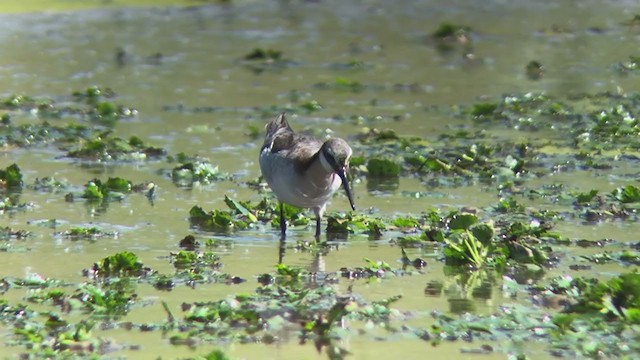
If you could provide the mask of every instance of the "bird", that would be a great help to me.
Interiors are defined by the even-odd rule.
[[[281,238],[286,239],[286,222],[284,214],[284,203],[301,208],[312,209],[316,217],[316,228],[315,237],[319,240],[321,231],[321,219],[328,203],[334,192],[342,186],[350,203],[351,209],[355,211],[355,205],[347,177],[352,150],[346,141],[335,136],[324,141],[312,136],[294,132],[287,120],[285,113],[281,113],[277,117],[266,124],[266,133],[264,143],[260,151],[259,158],[260,169],[265,180],[280,202],[280,222]]]

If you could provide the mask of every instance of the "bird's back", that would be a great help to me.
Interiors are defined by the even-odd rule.
[[[323,174],[315,180],[319,183],[327,183],[321,189],[309,182],[309,170],[315,162],[315,167],[320,166],[318,158],[323,142],[315,137],[308,135],[295,133],[282,115],[267,124],[265,141],[260,154],[259,160],[262,173],[270,187],[282,201],[301,207],[317,207],[325,203],[330,195],[334,190],[333,177],[328,174]],[[315,175],[318,171],[312,171]]]
[[[323,142],[315,137],[303,134],[295,133],[288,123],[283,113],[267,124],[265,140],[260,155],[262,167],[262,159],[269,161],[268,159],[279,158],[279,162],[283,161],[291,164],[297,172],[303,172],[315,158],[322,146]]]

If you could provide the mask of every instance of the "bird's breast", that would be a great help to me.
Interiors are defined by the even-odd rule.
[[[319,163],[319,161],[314,162],[307,168],[303,171],[299,171],[294,164],[294,161],[286,156],[271,152],[266,148],[261,151],[259,159],[261,169],[265,180],[276,195],[279,200],[298,207],[307,208],[312,208],[321,206],[328,202],[332,195],[341,185],[341,180],[336,174],[327,172]]]

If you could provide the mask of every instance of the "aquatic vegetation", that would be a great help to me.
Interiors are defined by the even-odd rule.
[[[19,194],[14,193],[8,196],[4,196],[0,195],[0,214],[4,212],[14,211],[21,210],[26,210],[32,208],[34,204],[28,203],[21,203],[19,200]]]
[[[335,339],[341,337],[341,333],[348,330],[340,325],[344,320],[371,322],[375,324],[386,324],[392,316],[390,306],[400,297],[394,297],[370,303],[356,296],[342,296],[332,287],[322,283],[312,287],[304,286],[311,278],[310,274],[303,269],[280,264],[274,273],[260,275],[261,283],[266,284],[256,289],[255,293],[230,295],[223,299],[209,302],[197,302],[184,307],[184,321],[180,331],[184,332],[203,341],[219,343],[228,339],[237,339],[243,342],[275,342],[274,333],[288,326],[294,326],[300,330],[299,336],[302,343],[309,341],[313,342],[318,350],[334,351]],[[201,331],[206,328],[206,332]]]
[[[2,282],[4,289],[17,288],[42,289],[62,286],[65,285],[65,282],[57,279],[46,278],[36,273],[31,273],[23,278],[3,277],[0,282]]]
[[[238,230],[246,229],[253,223],[258,222],[254,215],[250,216],[246,216],[241,213],[236,213],[233,211],[226,211],[215,209],[207,213],[203,209],[198,206],[193,206],[189,212],[189,222],[191,226],[194,226],[206,231],[210,231],[222,233],[226,233]]]
[[[220,256],[211,251],[182,251],[170,254],[169,259],[177,270],[173,276],[161,275],[155,280],[154,285],[157,288],[169,289],[179,283],[183,282],[192,287],[198,284],[209,284],[214,283],[237,284],[247,281],[243,279],[220,271],[222,265]]]
[[[179,247],[186,250],[193,251],[200,246],[200,244],[193,235],[188,235],[181,239],[179,243]]]
[[[608,252],[589,255],[584,255],[580,257],[592,263],[598,264],[613,263],[613,262],[622,264],[635,265],[640,265],[640,252],[628,250],[626,250],[619,252]]]
[[[365,62],[361,60],[354,59],[346,62],[338,62],[330,64],[329,67],[334,70],[355,71],[368,70],[375,66]]]
[[[179,186],[190,186],[196,182],[207,184],[216,181],[226,180],[230,178],[229,174],[219,170],[217,166],[212,164],[207,160],[195,160],[191,162],[186,162],[172,169],[171,174],[172,181]]]
[[[443,251],[447,264],[453,264],[458,265],[467,263],[479,268],[486,264],[490,266],[503,266],[506,260],[504,254],[500,251],[500,247],[494,244],[495,231],[491,224],[481,224],[471,227],[470,221],[464,219],[461,224],[456,220],[460,217],[455,217],[451,220],[455,223],[449,227],[454,231],[444,238],[445,245],[447,245]],[[462,217],[472,219],[475,217],[468,214],[462,214]]]
[[[358,215],[350,212],[348,213],[340,213],[329,215],[327,218],[327,225],[326,232],[333,236],[342,237],[346,237],[350,234],[368,234],[374,237],[379,237],[385,229],[386,225],[381,220],[363,215]]]
[[[463,25],[454,24],[449,22],[442,22],[433,33],[429,35],[428,40],[430,42],[435,43],[436,49],[442,52],[449,52],[453,50],[458,46],[470,47],[471,35],[472,31],[470,27]]]
[[[10,188],[14,189],[17,188],[21,188],[23,184],[21,171],[17,164],[15,163],[4,169],[0,169],[0,189],[5,189]]]
[[[354,93],[358,93],[367,90],[383,90],[385,87],[379,87],[362,84],[361,82],[342,77],[337,77],[333,83],[322,82],[314,84],[314,88],[322,90],[346,91]]]
[[[471,110],[470,111],[471,116],[477,117],[488,116],[493,115],[497,108],[498,108],[498,104],[494,103],[481,103],[477,104],[474,104]]]
[[[20,239],[24,239],[28,237],[31,233],[29,231],[23,230],[16,230],[8,226],[4,226],[6,227],[0,227],[0,240]]]
[[[164,156],[166,152],[164,149],[150,146],[144,143],[140,138],[133,136],[126,140],[116,136],[113,136],[111,132],[107,131],[98,135],[91,139],[87,139],[82,141],[67,152],[66,156],[72,158],[76,158],[84,160],[101,161],[137,161],[158,158]]]
[[[87,284],[81,286],[70,298],[80,302],[82,307],[94,316],[120,316],[126,314],[135,300],[135,283],[126,278],[122,278],[114,281],[105,282],[99,285]]]
[[[596,189],[593,189],[589,191],[589,192],[576,194],[575,203],[578,206],[589,206],[594,200],[596,201],[599,199],[595,196],[600,192]]]
[[[429,216],[430,222],[424,235],[412,240],[436,241],[445,244],[443,251],[446,265],[470,265],[476,268],[488,267],[502,271],[508,266],[512,267],[521,264],[548,265],[549,261],[548,253],[550,249],[542,245],[542,241],[533,239],[562,239],[561,235],[551,232],[549,224],[541,223],[526,224],[515,220],[502,220],[482,222],[475,214],[452,212],[445,216],[432,212]]]
[[[398,177],[400,173],[400,166],[393,161],[388,159],[372,158],[367,161],[367,174],[369,177],[380,178]]]
[[[551,344],[563,353],[591,356],[598,353],[610,356],[622,356],[635,353],[640,350],[637,343],[634,339],[637,335],[633,329],[640,321],[640,275],[636,271],[622,274],[605,281],[595,279],[566,277],[552,279],[547,291],[567,297],[565,310],[553,317],[554,328],[550,328]]]
[[[46,121],[34,124],[31,123],[18,125],[11,125],[0,128],[0,145],[7,146],[30,147],[38,145],[56,144],[61,147],[69,146],[69,144],[73,144],[83,139],[87,139],[93,134],[93,130],[86,126],[72,123],[62,126],[54,125]]]
[[[78,91],[71,93],[77,102],[84,102],[91,107],[87,110],[87,114],[91,120],[111,126],[119,119],[135,116],[137,114],[137,110],[113,104],[109,99],[116,97],[115,91],[114,93],[112,89],[107,88],[103,89],[96,86],[87,88],[84,92]]]
[[[622,23],[623,25],[632,27],[640,25],[640,14],[635,14],[631,19],[623,21]]]
[[[634,184],[629,184],[615,189],[608,194],[601,193],[597,189],[593,189],[585,193],[569,194],[569,197],[575,197],[574,205],[580,217],[591,223],[610,220],[623,220],[634,221],[638,218],[637,209],[637,202],[640,201],[640,190]]]
[[[352,269],[348,268],[341,268],[340,270],[341,276],[350,279],[359,279],[378,278],[382,278],[386,276],[400,273],[400,271],[392,268],[389,264],[383,261],[376,261],[366,258],[363,260],[368,264],[363,267],[357,267]]]
[[[307,113],[311,113],[323,110],[323,106],[319,104],[317,100],[310,100],[312,101],[305,102],[300,104],[300,108],[304,110],[306,110]]]
[[[633,203],[640,202],[640,188],[630,184],[620,188],[615,189],[611,194],[614,199],[622,203]]]
[[[128,251],[125,251],[108,256],[93,265],[88,274],[95,277],[138,277],[146,275],[152,271],[148,268],[146,268],[139,260],[136,254]]]
[[[190,251],[181,251],[175,254],[171,254],[172,262],[177,269],[183,269],[191,267],[200,266],[206,266],[212,268],[218,268],[221,266],[220,262],[220,257],[211,252],[206,252],[202,253]]]
[[[76,91],[72,92],[72,95],[76,100],[87,103],[92,104],[98,103],[100,100],[114,98],[116,95],[114,91],[110,88],[103,88],[96,86],[92,86],[87,88],[82,91]]]
[[[640,69],[640,56],[629,56],[628,60],[624,61],[622,61],[614,65],[614,69],[615,69],[621,72],[628,72],[635,71]]]
[[[307,227],[310,223],[310,219],[307,215],[307,210],[293,206],[285,203],[284,206],[284,216],[288,226]],[[261,211],[264,215],[261,217],[264,218],[270,215],[272,216],[271,225],[273,228],[280,229],[280,217],[279,206],[274,202],[263,201],[262,204]]]
[[[46,176],[42,178],[35,178],[33,185],[28,186],[36,191],[45,192],[57,192],[61,191],[66,190],[69,186],[65,180],[60,180],[53,177]]]
[[[137,110],[119,105],[112,104],[111,99],[117,95],[110,89],[102,89],[98,87],[91,87],[83,91],[76,91],[72,93],[73,102],[57,102],[50,99],[37,99],[29,96],[17,95],[13,95],[0,101],[0,107],[8,110],[15,111],[30,112],[42,119],[56,119],[73,117],[97,122],[111,127],[115,122],[123,118],[133,117],[137,114]]]
[[[111,177],[104,181],[98,179],[94,179],[87,182],[82,191],[74,191],[70,192],[65,195],[65,201],[72,202],[78,199],[85,199],[92,203],[105,204],[112,201],[119,201],[123,199],[128,195],[132,193],[144,193],[149,200],[152,200],[155,194],[156,185],[152,182],[133,185],[129,180],[117,177]]]
[[[243,56],[240,62],[242,64],[257,74],[261,73],[268,70],[280,70],[294,65],[294,62],[285,58],[282,51],[271,49],[255,48],[254,50]]]
[[[116,238],[120,235],[116,232],[106,232],[97,227],[93,226],[94,227],[73,227],[66,231],[54,234],[63,238],[73,240],[75,241],[80,240],[89,240],[94,241],[103,238]]]
[[[47,304],[59,307],[63,310],[69,311],[74,310],[81,310],[89,314],[95,318],[103,318],[106,316],[120,316],[126,314],[135,298],[135,283],[131,282],[128,278],[123,278],[112,281],[95,284],[86,283],[80,284],[72,294],[67,294],[63,290],[55,289],[46,292],[38,290],[32,292],[27,298],[30,303]]]
[[[537,61],[533,60],[528,63],[527,64],[525,68],[525,73],[528,79],[533,80],[540,80],[542,77],[544,72],[544,68],[542,64]]]
[[[278,203],[268,198],[264,198],[258,203],[254,205],[249,202],[232,199],[225,195],[224,202],[230,210],[225,210],[215,209],[207,213],[198,206],[194,206],[190,211],[189,223],[193,226],[195,226],[203,230],[224,233],[232,232],[238,230],[243,230],[255,226],[259,223],[265,223],[270,222],[273,227],[279,228],[279,224],[280,208]],[[309,223],[309,219],[305,214],[305,210],[286,204],[284,206],[284,214],[288,223],[295,226],[307,226]]]
[[[256,48],[251,52],[245,55],[244,58],[246,60],[257,60],[270,61],[274,61],[278,60],[282,58],[282,51],[272,49],[268,49]]]
[[[109,178],[104,184],[101,180],[97,179],[88,182],[85,187],[82,197],[89,200],[120,200],[127,194],[131,192],[131,182],[121,178]]]
[[[192,359],[194,360],[230,360],[230,358],[221,350],[214,350],[204,356],[200,356],[195,358]],[[229,2],[232,0],[218,0],[221,2]]]
[[[432,36],[439,39],[445,39],[464,34],[468,33],[471,29],[467,26],[453,24],[448,22],[444,22],[439,25],[439,27],[433,32]]]
[[[339,90],[342,89],[348,90],[353,92],[357,92],[361,91],[365,88],[364,87],[360,82],[340,77],[338,77],[335,81],[335,88]]]

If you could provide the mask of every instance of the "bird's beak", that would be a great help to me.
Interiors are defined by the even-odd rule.
[[[340,178],[342,182],[343,187],[350,203],[352,210],[356,211],[355,210],[355,206],[353,198],[346,175],[347,168],[345,167],[341,167],[337,172],[337,173]]]

